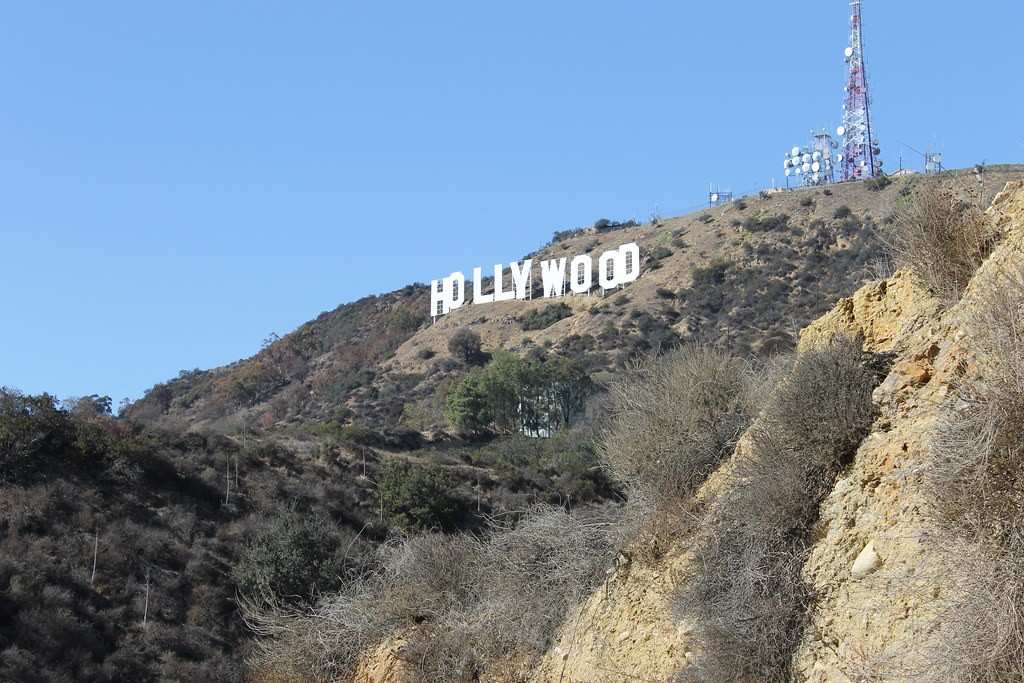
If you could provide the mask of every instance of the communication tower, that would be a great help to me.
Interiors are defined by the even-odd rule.
[[[845,60],[848,66],[848,73],[843,111],[843,121],[837,132],[844,140],[841,153],[838,158],[844,180],[856,180],[872,177],[880,173],[882,164],[878,157],[881,152],[873,135],[870,114],[870,100],[863,48],[861,8],[862,0],[850,0],[851,14],[850,42],[845,51]]]
[[[805,147],[795,145],[786,155],[784,161],[784,173],[787,179],[787,188],[791,177],[803,185],[814,186],[827,184],[835,182],[835,167],[833,161],[833,155],[838,146],[838,142],[823,128],[819,131],[812,131],[810,145]]]

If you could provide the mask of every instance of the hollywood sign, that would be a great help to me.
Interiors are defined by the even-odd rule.
[[[574,294],[588,294],[593,287],[594,270],[592,256],[582,253],[568,261],[567,257],[541,261],[539,265],[544,298],[563,297],[567,289]],[[533,258],[508,264],[512,285],[512,289],[504,290],[504,276],[506,269],[501,263],[494,266],[493,293],[483,293],[482,267],[473,268],[472,288],[472,304],[477,305],[518,299],[522,301],[531,297],[533,277]],[[603,292],[634,281],[639,277],[640,252],[637,243],[629,243],[603,253],[597,259],[597,284]],[[455,272],[445,278],[432,280],[430,307],[432,319],[444,315],[463,306],[467,298],[465,275],[461,272]]]

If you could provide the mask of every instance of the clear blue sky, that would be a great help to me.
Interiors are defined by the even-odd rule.
[[[547,240],[552,231],[612,218],[670,215],[699,205],[710,181],[742,191],[781,181],[781,154],[816,126],[834,127],[840,118],[848,12],[844,0],[770,2],[339,2],[7,3],[0,26],[0,265],[5,284],[0,302],[0,384],[65,396],[95,393],[133,397],[184,368],[216,366],[254,353],[268,332],[282,333],[340,303],[465,268],[518,258]],[[1021,30],[1024,4],[1008,0],[961,2],[865,0],[866,49],[884,160],[894,167],[901,142],[944,150],[949,165],[1022,161],[1024,151]]]

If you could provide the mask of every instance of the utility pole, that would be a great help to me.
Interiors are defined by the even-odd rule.
[[[148,612],[148,607],[150,591],[150,569],[151,568],[147,567],[146,574],[146,591],[145,598],[143,619],[142,624],[143,628],[145,628],[147,624]]]
[[[227,455],[226,480],[226,484],[225,505],[229,504],[231,484],[231,465],[230,454]]]
[[[90,585],[94,584],[96,573],[97,568],[98,550],[98,520],[95,524],[94,547],[94,554],[92,567],[92,571],[90,579]]]

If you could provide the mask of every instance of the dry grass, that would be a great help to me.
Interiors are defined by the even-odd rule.
[[[822,499],[830,491],[842,466],[850,460],[871,425],[873,411],[870,393],[878,380],[856,343],[841,338],[829,346],[800,355],[769,398],[765,410],[751,429],[751,449],[736,456],[732,479],[709,508],[693,545],[698,561],[683,582],[677,601],[681,617],[696,619],[706,653],[695,668],[683,671],[679,681],[756,681],[760,683],[791,680],[790,662],[814,598],[800,576]]]
[[[988,256],[996,241],[996,236],[989,221],[980,207],[955,193],[934,183],[921,185],[908,203],[897,211],[894,226],[887,240],[897,266],[911,269],[925,287],[942,300],[952,304],[957,300],[982,261]]]
[[[935,671],[920,680],[960,683],[1024,681],[1024,307],[1024,280],[1020,273],[1006,274],[977,303],[967,322],[971,330],[971,344],[979,363],[941,409],[932,446],[932,458],[924,480],[932,511],[942,528],[941,545],[962,549],[949,559],[951,592],[938,625],[938,639]]]
[[[687,510],[694,492],[730,453],[755,411],[751,398],[755,375],[748,363],[708,346],[691,345],[638,364],[612,390],[610,417],[601,448],[602,459],[612,476],[628,493],[627,522],[622,532],[623,543],[651,559],[662,556],[678,538],[688,516]]]
[[[580,602],[601,578],[612,552],[608,532],[617,520],[613,513],[600,509],[572,515],[559,508],[540,507],[528,512],[515,526],[498,525],[489,537],[422,535],[392,544],[380,569],[324,601],[317,609],[306,613],[285,612],[270,605],[248,604],[249,622],[263,639],[252,663],[258,680],[335,680],[352,672],[361,657],[388,636],[401,635],[407,639],[400,654],[415,682],[475,681],[482,671],[515,660],[523,665],[510,668],[525,677],[534,661],[542,655],[568,610]]]
[[[632,367],[625,378],[613,387],[609,424],[604,433],[601,455],[615,480],[629,490],[658,500],[684,497],[691,493],[732,449],[750,419],[745,397],[750,372],[746,364],[724,352],[704,346],[685,346],[660,357],[642,362]]]

